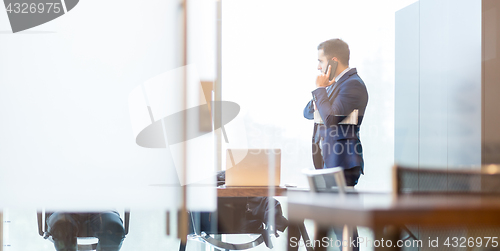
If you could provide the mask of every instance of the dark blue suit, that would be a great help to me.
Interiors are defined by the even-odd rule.
[[[319,137],[323,138],[322,146],[323,154],[324,168],[341,167],[345,170],[357,167],[363,174],[364,165],[361,142],[359,136],[359,129],[362,122],[368,100],[368,95],[366,87],[361,78],[359,77],[355,68],[347,72],[335,83],[329,95],[326,88],[318,88],[312,92],[314,101],[324,122],[324,125],[315,124],[313,139],[313,144],[319,141]],[[351,113],[354,109],[358,109],[358,125],[352,125],[338,124]],[[308,119],[313,119],[314,107],[311,100],[304,110],[304,117]]]

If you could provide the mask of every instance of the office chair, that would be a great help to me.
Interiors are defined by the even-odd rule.
[[[48,232],[48,226],[46,221],[48,217],[53,213],[44,211],[46,210],[42,210],[37,212],[38,227],[38,231],[39,235],[43,237],[44,239],[48,239],[49,241],[54,242],[51,236]],[[85,233],[81,233],[77,236],[77,240],[81,241],[90,242],[88,243],[84,243],[78,244],[78,251],[87,251],[96,250],[98,242],[97,238],[93,236],[89,236]],[[129,230],[130,211],[125,210],[124,215],[124,230],[125,230],[124,234],[127,235]]]
[[[339,167],[334,168],[320,169],[305,169],[301,172],[307,176],[311,192],[317,193],[318,192],[337,192],[342,195],[346,194],[346,190],[350,190],[354,187],[347,187],[344,174],[343,169]]]
[[[395,165],[393,171],[394,177],[394,189],[395,195],[410,194],[434,194],[438,193],[471,195],[476,194],[484,194],[496,195],[500,194],[500,165],[483,165],[480,169],[476,170],[445,169],[429,168],[414,168]]]
[[[335,168],[317,169],[305,169],[302,171],[306,176],[308,180],[311,192],[314,193],[326,192],[327,193],[338,193],[342,197],[348,192],[353,192],[354,187],[347,187],[343,169],[340,167],[333,167]],[[324,237],[327,236],[327,231],[316,229],[319,231],[319,235]],[[347,232],[352,232],[352,227],[347,225]],[[348,247],[349,250],[352,250],[352,247]]]
[[[243,250],[252,248],[264,243],[272,250],[273,246],[269,236],[274,233],[276,237],[280,236],[274,231],[277,229],[270,229],[265,220],[255,216],[252,212],[252,205],[263,203],[267,201],[268,205],[273,206],[280,211],[276,214],[281,214],[280,206],[275,199],[263,197],[229,197],[227,198],[218,198],[218,210],[215,212],[188,212],[190,233],[188,237],[189,240],[197,240],[207,244],[217,249],[232,250]],[[255,236],[252,241],[239,244],[230,243],[221,241],[219,236],[229,234],[250,234]],[[180,251],[185,251],[186,245],[181,242]],[[284,228],[276,230],[284,231]],[[279,221],[276,216],[276,222]]]
[[[197,240],[205,243],[213,247],[218,249],[231,250],[243,250],[252,248],[257,246],[264,242],[264,238],[268,236],[266,231],[263,226],[258,226],[252,230],[248,230],[245,232],[234,230],[228,230],[217,226],[218,229],[212,230],[210,226],[200,226],[199,222],[201,218],[206,219],[208,215],[208,217],[216,218],[216,216],[204,213],[196,212],[189,212],[189,220],[191,233],[188,237],[189,240]],[[224,235],[231,234],[248,234],[257,235],[257,237],[253,240],[249,242],[237,244],[226,242],[220,240],[223,233]],[[185,250],[186,246],[181,244],[180,250],[183,251]],[[260,227],[262,231],[258,231]]]
[[[396,164],[393,168],[393,192],[395,197],[405,195],[432,195],[441,194],[459,196],[475,196],[479,195],[500,196],[500,165],[484,165],[476,170],[453,169],[404,167]],[[453,236],[459,236],[460,231],[466,231],[469,236],[490,236],[494,230],[495,236],[499,233],[498,229],[483,230],[465,229],[455,229],[451,231],[454,233],[446,232],[441,229],[424,229],[419,231],[422,233],[436,232],[431,235]]]

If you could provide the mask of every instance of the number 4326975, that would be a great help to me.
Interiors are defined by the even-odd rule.
[[[9,3],[6,9],[9,14],[12,13],[19,14],[50,13],[56,13],[56,14],[61,12],[61,3]]]
[[[499,243],[497,242],[498,237],[468,237],[470,238],[463,237],[457,238],[459,237],[448,237],[444,243],[443,244],[448,247],[484,247],[498,247]]]

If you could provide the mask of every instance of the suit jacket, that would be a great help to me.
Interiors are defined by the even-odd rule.
[[[345,169],[349,169],[360,165],[362,173],[364,168],[364,163],[362,153],[362,147],[359,135],[359,129],[362,122],[368,100],[368,95],[365,84],[357,74],[357,70],[353,68],[346,73],[335,83],[330,96],[328,94],[326,88],[318,88],[312,92],[313,98],[304,109],[304,116],[308,119],[313,119],[314,108],[312,102],[314,100],[325,125],[315,125],[313,136],[313,143],[319,141],[319,137],[323,138],[322,146],[323,152],[324,167],[328,168],[340,166]],[[353,125],[338,124],[351,113],[354,109],[358,109],[358,125]]]
[[[314,127],[312,141],[312,156],[313,162],[315,169],[323,169],[324,163],[319,144],[320,144],[320,136],[319,132],[322,131],[318,128],[325,126],[314,123]],[[313,104],[311,100],[306,106],[304,110],[304,117],[310,120],[314,120],[314,108]]]

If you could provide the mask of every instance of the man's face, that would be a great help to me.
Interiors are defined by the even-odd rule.
[[[322,73],[326,73],[325,71],[328,63],[328,59],[324,54],[324,53],[323,49],[319,49],[321,50],[318,50],[318,71],[319,69]]]

